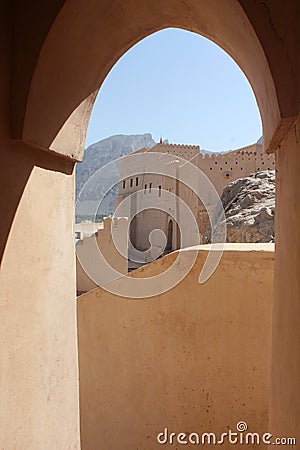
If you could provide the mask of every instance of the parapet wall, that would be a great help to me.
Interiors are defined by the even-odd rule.
[[[76,242],[76,272],[77,292],[84,293],[99,286],[92,279],[101,279],[103,285],[110,281],[107,268],[101,264],[97,252],[95,252],[95,242],[109,265],[121,274],[126,274],[128,271],[128,222],[127,218],[105,218],[103,228],[99,228],[97,232],[92,236],[86,237]],[[112,227],[114,227],[114,238],[121,253],[117,251],[112,235]],[[84,269],[82,266],[80,261],[84,262]],[[91,280],[88,274],[92,276]]]
[[[252,145],[226,153],[216,154],[199,154],[198,159],[198,166],[208,177],[213,184],[220,195],[227,184],[239,178],[243,178],[248,176],[252,173],[265,170],[275,170],[275,159],[274,154],[262,153],[262,146],[259,144],[254,144]]]
[[[183,281],[169,291],[150,298],[131,299],[117,296],[98,288],[78,298],[78,311],[81,435],[83,448],[92,449],[104,448],[108,450],[157,449],[161,447],[155,437],[167,427],[170,433],[189,432],[214,432],[219,435],[229,429],[236,433],[236,422],[245,421],[251,432],[264,433],[268,431],[268,418],[273,282],[274,244],[231,244],[226,246],[220,264],[211,278],[205,284],[199,284],[198,277],[209,250],[209,246],[200,246],[195,265]],[[178,251],[132,272],[133,277],[151,277],[167,269],[175,261]],[[167,449],[179,448],[175,443],[165,445]],[[242,450],[245,446],[236,444],[236,450]],[[122,278],[117,283],[122,286]]]
[[[138,150],[132,153],[136,153],[157,152],[171,154],[181,157],[188,160],[192,160],[194,158],[198,155],[200,151],[200,147],[197,145],[174,144],[169,144],[159,143],[154,146],[150,148],[143,148]]]
[[[217,192],[221,195],[224,188],[228,183],[237,179],[249,176],[251,174],[259,171],[275,169],[275,159],[274,154],[270,154],[264,153],[262,145],[256,143],[239,149],[224,153],[214,153],[208,154],[200,153],[200,146],[169,144],[158,144],[150,149],[141,149],[134,153],[159,152],[173,154],[191,162],[201,169],[216,188]],[[143,176],[138,176],[141,181],[137,187],[134,179],[131,187],[129,184],[129,180],[125,180],[126,187],[120,184],[119,191],[119,195],[123,197],[132,193],[138,186],[138,189],[151,182],[153,187],[158,187],[158,183],[163,186],[168,183],[160,178],[157,183],[154,175],[144,177],[146,181],[142,181]],[[121,173],[124,178],[128,172],[126,156],[121,163]],[[137,174],[141,168],[137,167]],[[180,163],[179,165],[179,176],[180,174]]]
[[[155,151],[164,153],[171,154],[178,156],[191,162],[194,162],[195,158],[199,155],[200,150],[199,146],[192,145],[174,144],[159,144],[156,146],[149,150],[151,151]]]

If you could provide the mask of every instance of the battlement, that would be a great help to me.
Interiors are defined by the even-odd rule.
[[[261,171],[275,169],[275,158],[273,153],[264,153],[262,145],[256,143],[239,149],[224,153],[201,153],[198,146],[170,144],[164,144],[160,143],[151,149],[142,149],[138,152],[161,152],[184,159],[190,162],[200,169],[211,181],[221,196],[223,189],[229,182],[239,178],[246,177],[253,173]],[[145,160],[144,167],[137,167],[137,173],[142,174],[135,177],[131,176],[120,185],[119,194],[123,197],[130,194],[135,190],[151,186],[152,187],[164,186],[167,182],[160,176],[148,175],[144,176],[142,172],[146,172],[147,161]],[[122,173],[123,179],[132,171],[132,162],[128,165],[126,159],[122,164]],[[163,161],[159,161],[160,166]]]
[[[262,152],[262,146],[259,144],[254,144],[249,146],[227,152],[221,153],[216,153],[204,154],[200,152],[199,156],[201,160],[214,161],[212,162],[218,161],[222,162],[223,161],[231,161],[242,160],[247,157],[252,158],[263,158],[271,161],[275,158],[273,154],[265,153]]]
[[[234,152],[248,152],[252,153],[254,152],[259,153],[263,153],[263,148],[262,144],[256,143],[243,147],[242,147],[238,149],[232,151]]]
[[[200,153],[200,146],[198,145],[175,144],[174,144],[158,143],[157,144],[150,148],[142,148],[135,151],[130,154],[153,152],[158,152],[167,153],[170,151],[174,151],[179,150],[180,152],[185,151],[191,151],[196,154]]]
[[[198,145],[177,144],[173,144],[167,143],[169,144],[162,143],[158,143],[160,144],[157,144],[149,150],[151,151],[152,150],[155,148],[164,149],[181,149],[194,150],[200,152],[200,146]]]

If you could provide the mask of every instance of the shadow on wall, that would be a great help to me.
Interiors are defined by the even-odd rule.
[[[8,195],[2,195],[0,202],[4,204],[1,208],[2,214],[2,226],[0,238],[0,261],[1,261],[7,244],[9,243],[9,237],[21,200],[26,189],[34,168],[37,167],[53,173],[58,172],[67,175],[72,175],[74,167],[74,162],[67,160],[63,157],[47,153],[37,148],[32,147],[23,143],[12,142],[13,148],[7,148],[4,144],[1,149],[1,155],[3,167],[5,167],[6,176],[1,178],[3,185],[1,191]],[[42,209],[41,205],[35,204],[33,208]],[[64,230],[67,232],[70,230]]]

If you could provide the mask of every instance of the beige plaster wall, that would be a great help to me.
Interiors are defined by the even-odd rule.
[[[1,351],[0,400],[0,421],[1,427],[0,448],[4,450],[28,450],[79,449],[79,429],[77,351],[75,299],[75,283],[74,246],[72,232],[72,213],[74,205],[73,188],[73,176],[39,167],[33,167],[25,186],[11,228],[1,265],[0,282],[0,300],[1,322],[0,335]],[[18,165],[25,169],[26,163],[22,163],[22,155],[18,154]]]
[[[251,431],[266,432],[268,428],[268,411],[271,343],[271,315],[272,309],[274,249],[273,244],[229,244],[220,264],[213,276],[203,285],[198,284],[198,276],[208,251],[208,246],[200,247],[196,263],[189,274],[179,285],[168,292],[152,298],[132,300],[115,296],[99,288],[78,298],[78,312],[81,427],[82,449],[87,450],[101,449],[112,450],[152,449],[161,447],[156,441],[156,435],[166,427],[172,432],[196,432],[213,431],[217,433],[230,429],[235,430],[237,421],[246,420]],[[150,276],[163,270],[177,256],[175,252],[134,272],[135,277]],[[182,448],[177,445],[164,445],[168,448]]]
[[[104,285],[111,280],[107,268],[100,263],[98,252],[95,252],[95,242],[109,265],[121,274],[126,274],[128,270],[128,220],[125,218],[106,218],[103,224],[103,228],[99,228],[95,236],[86,237],[76,242],[76,280],[77,292],[84,293],[99,286],[93,280],[101,279]],[[115,229],[112,236],[112,226]]]
[[[299,176],[300,158],[300,115],[286,138],[281,149],[276,154],[277,161],[276,182],[276,208],[280,213],[276,215],[276,232],[278,237],[276,245],[275,282],[274,299],[272,366],[271,389],[271,430],[278,435],[297,437],[297,449],[300,441],[300,397],[299,393],[300,369],[300,279],[299,273],[300,269],[299,255],[300,251],[299,226],[300,222],[300,210],[299,206],[300,190]]]
[[[0,357],[0,450],[76,450],[80,448],[79,425],[78,379],[74,248],[72,225],[74,210],[74,191],[73,164],[63,159],[10,139],[12,77],[13,67],[12,19],[11,2],[2,2],[0,21],[0,149],[1,153],[0,202],[1,218],[0,251],[1,264],[0,277]],[[28,53],[22,52],[25,60]],[[17,105],[20,98],[15,98]],[[35,38],[27,41],[35,42]],[[39,22],[35,16],[35,23]]]

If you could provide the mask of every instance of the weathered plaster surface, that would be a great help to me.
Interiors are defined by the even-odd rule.
[[[271,315],[272,311],[274,248],[272,244],[231,244],[226,246],[220,265],[209,281],[202,285],[198,284],[198,276],[208,251],[207,246],[200,246],[197,260],[194,268],[180,284],[168,292],[152,298],[132,300],[115,296],[98,288],[78,298],[78,320],[80,376],[81,432],[83,449],[90,450],[103,447],[108,450],[131,450],[135,448],[161,448],[156,442],[156,435],[166,427],[171,431],[197,432],[212,431],[218,432],[236,429],[236,423],[240,420],[246,421],[252,431],[266,432],[268,428],[268,411],[271,343]],[[176,255],[175,252],[134,272],[134,276],[148,277],[165,269]],[[177,446],[165,445],[171,449]]]

